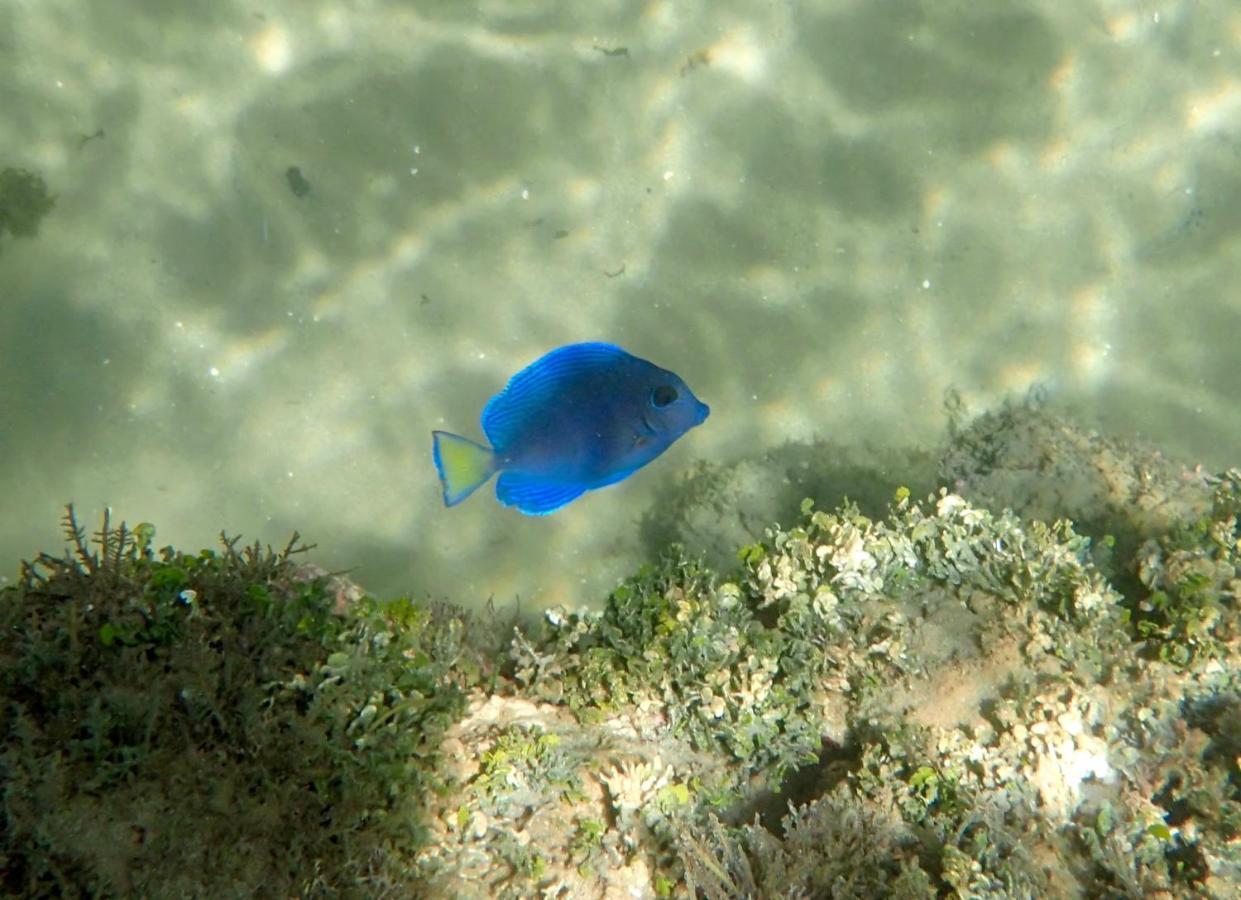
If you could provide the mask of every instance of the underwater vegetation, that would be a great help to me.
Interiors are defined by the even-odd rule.
[[[503,623],[440,605],[369,598],[353,584],[305,565],[297,539],[278,552],[225,538],[217,551],[154,550],[151,528],[102,525],[92,544],[68,515],[68,555],[39,557],[0,598],[0,725],[4,730],[1,860],[5,893],[242,896],[254,891],[300,896],[559,897],[1233,897],[1241,894],[1241,674],[1237,647],[1241,581],[1241,471],[1209,475],[1077,428],[1041,410],[1015,404],[956,429],[940,458],[940,484],[918,495],[897,486],[884,506],[804,501],[713,568],[675,544],[616,588],[599,609],[551,609],[536,623]],[[720,467],[700,472],[686,490],[710,510],[748,494]],[[1027,472],[1028,453],[1065,479],[1061,497]],[[673,520],[702,532],[708,517],[677,504]],[[988,494],[1015,498],[997,507],[980,501]]]
[[[418,843],[424,794],[439,786],[432,766],[443,729],[465,709],[464,685],[483,684],[488,662],[466,647],[467,618],[455,610],[359,598],[345,585],[298,561],[307,549],[295,537],[279,552],[222,538],[220,548],[191,554],[153,546],[151,525],[113,527],[106,517],[92,543],[69,511],[64,522],[70,552],[25,564],[18,584],[0,593],[0,732],[5,736],[0,761],[0,892],[8,896],[187,896],[330,895],[349,883],[368,896],[377,896],[396,866],[407,884],[398,849]]]
[[[8,167],[0,171],[0,238],[7,232],[16,237],[31,237],[37,234],[39,223],[55,204],[42,177],[23,169]]]

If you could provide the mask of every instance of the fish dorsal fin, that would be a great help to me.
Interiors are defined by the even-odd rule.
[[[567,485],[556,483],[550,483],[543,479],[511,471],[502,473],[496,484],[496,496],[502,504],[514,507],[527,515],[546,515],[567,504],[585,492],[586,488],[580,485]]]
[[[531,411],[545,406],[573,377],[602,368],[613,367],[633,357],[617,345],[599,342],[566,345],[548,353],[514,375],[503,389],[489,400],[481,414],[481,425],[491,444],[498,450],[506,448],[515,432],[527,419]]]

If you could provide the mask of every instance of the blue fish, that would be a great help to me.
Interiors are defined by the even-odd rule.
[[[433,431],[433,457],[442,485],[445,505],[454,506],[499,472],[495,493],[500,502],[530,515],[544,515],[559,509],[585,492],[619,482],[657,457],[689,429],[704,422],[710,410],[699,401],[681,378],[612,344],[595,342],[568,345],[551,351],[512,377],[505,388],[488,401],[480,422],[491,448],[445,431]]]

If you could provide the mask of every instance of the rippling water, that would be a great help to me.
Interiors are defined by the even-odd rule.
[[[538,606],[592,601],[642,556],[637,524],[645,508],[699,460],[728,461],[817,436],[848,445],[930,445],[943,435],[946,391],[980,410],[1037,385],[1082,418],[1215,467],[1239,462],[1241,445],[1241,12],[1230,2],[625,2],[297,2],[183,4],[2,0],[0,17],[0,165],[40,173],[57,197],[36,238],[0,237],[0,559],[11,573],[18,558],[56,544],[59,506],[72,499],[87,519],[109,504],[123,518],[156,522],[159,542],[208,545],[221,528],[278,543],[295,527],[320,544],[319,561],[346,568],[371,589]],[[477,433],[477,411],[509,375],[551,347],[582,339],[609,339],[682,375],[714,410],[711,419],[644,472],[542,520],[500,508],[486,492],[445,511],[429,456],[432,427]]]

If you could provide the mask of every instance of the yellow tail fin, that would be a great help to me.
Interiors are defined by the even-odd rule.
[[[442,431],[433,431],[433,457],[442,485],[445,506],[452,506],[458,504],[489,479],[495,471],[495,455],[491,449],[455,434]]]

